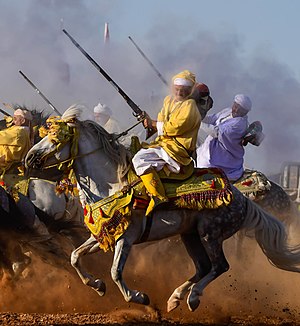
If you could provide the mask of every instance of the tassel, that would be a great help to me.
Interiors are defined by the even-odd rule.
[[[94,224],[94,220],[92,215],[92,211],[90,211],[88,223],[89,221],[90,224]]]

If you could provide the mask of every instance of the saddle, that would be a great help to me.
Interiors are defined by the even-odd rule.
[[[100,248],[106,251],[113,250],[116,241],[125,231],[129,225],[132,212],[135,209],[146,209],[149,202],[149,198],[142,182],[132,169],[128,173],[128,185],[114,194],[84,208],[84,221],[86,226],[98,241]],[[217,168],[207,168],[203,169],[194,169],[190,176],[186,175],[182,176],[183,180],[178,180],[170,178],[164,178],[162,179],[169,202],[159,205],[158,209],[176,209],[180,208],[197,210],[208,209],[215,209],[225,205],[226,206],[230,204],[232,200],[232,195],[231,186],[223,171]]]
[[[22,175],[7,173],[3,175],[1,179],[0,184],[6,191],[8,193],[12,196],[16,203],[19,199],[19,193],[20,193],[26,196],[28,195],[28,190],[30,179]]]

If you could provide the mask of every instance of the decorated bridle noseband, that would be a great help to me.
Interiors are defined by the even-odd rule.
[[[43,166],[39,169],[44,170],[49,169],[55,167],[60,170],[70,170],[72,166],[75,159],[81,157],[89,155],[99,150],[99,147],[87,153],[82,154],[78,155],[78,148],[79,132],[76,126],[77,119],[75,118],[64,120],[59,117],[55,116],[47,119],[46,127],[42,126],[39,131],[39,135],[43,138],[48,135],[48,140],[52,143],[56,145],[56,149],[51,152],[44,155],[39,158],[39,163],[43,162]],[[50,165],[45,165],[47,159],[52,153],[53,157],[59,150],[65,146],[69,142],[71,143],[70,152],[70,156],[69,158]]]

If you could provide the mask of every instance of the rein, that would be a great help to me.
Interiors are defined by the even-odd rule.
[[[100,148],[101,147],[97,148],[90,152],[79,155],[76,155],[69,158],[65,160],[57,162],[57,163],[43,167],[42,170],[44,170],[58,166],[62,164],[67,163],[78,158],[80,158],[94,153],[100,149]]]

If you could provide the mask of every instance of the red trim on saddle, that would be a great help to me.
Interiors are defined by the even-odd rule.
[[[144,209],[142,210],[147,209],[149,202],[149,200],[147,200],[140,198],[134,198],[133,203],[133,209]]]
[[[99,210],[100,216],[102,219],[104,215],[105,215],[102,209],[101,208],[100,206]]]
[[[90,224],[94,224],[94,220],[92,215],[92,211],[90,211],[88,223],[89,221]]]
[[[251,186],[253,184],[252,180],[247,180],[249,181],[245,181],[240,184],[247,186]]]

